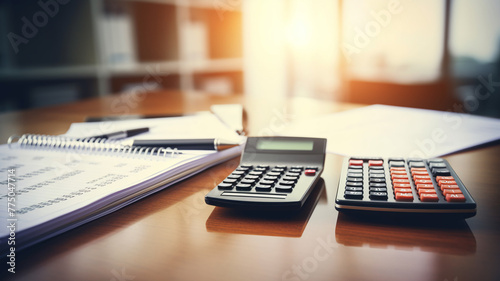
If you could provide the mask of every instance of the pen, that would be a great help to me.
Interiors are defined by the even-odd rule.
[[[133,140],[133,146],[155,147],[159,147],[176,149],[181,150],[214,150],[219,151],[240,145],[238,143],[226,141],[215,138],[209,138],[207,139],[173,139],[143,140]]]
[[[89,138],[116,139],[120,139],[134,136],[149,131],[149,128],[145,127],[141,128],[127,130],[124,130],[116,132],[100,135],[91,137]]]

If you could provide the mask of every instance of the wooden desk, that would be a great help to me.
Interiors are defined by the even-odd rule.
[[[324,182],[317,186],[307,206],[298,213],[284,214],[241,213],[209,206],[204,203],[204,195],[236,167],[238,159],[231,160],[105,217],[23,251],[17,253],[17,274],[8,276],[17,280],[278,280],[428,280],[500,280],[500,146],[496,144],[445,157],[453,166],[477,202],[478,211],[476,216],[465,221],[430,223],[385,220],[355,219],[338,213],[334,207],[341,157],[329,153],[323,175]],[[344,110],[360,106],[302,99],[280,100],[258,100],[239,96],[221,97],[173,92],[163,92],[133,97],[122,95],[84,101],[75,104],[1,115],[2,123],[0,136],[3,141],[11,134],[27,132],[57,134],[65,132],[70,123],[83,120],[84,116],[132,113],[154,114],[194,112],[208,109],[212,103],[243,103],[247,111],[247,126],[251,135],[265,135],[273,131],[278,132],[291,116],[295,118]]]

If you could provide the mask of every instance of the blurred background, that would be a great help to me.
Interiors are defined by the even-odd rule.
[[[370,104],[374,103],[464,112],[500,118],[500,1],[490,0],[348,0],[80,0],[52,0],[28,1],[0,0],[0,112],[46,106],[123,92],[171,89],[215,95],[250,95],[266,97],[301,96],[322,99]]]

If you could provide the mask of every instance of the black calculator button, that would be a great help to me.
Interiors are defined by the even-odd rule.
[[[347,181],[356,182],[361,182],[364,180],[361,178],[357,178],[349,177],[348,176]]]
[[[249,164],[241,164],[240,167],[245,168],[252,168],[253,166]]]
[[[384,167],[382,166],[370,166],[369,169],[369,171],[375,171],[384,170]]]
[[[358,187],[346,186],[345,190],[348,191],[361,191],[362,193],[363,189],[362,187]]]
[[[362,181],[358,182],[347,181],[346,186],[361,187],[363,186],[363,182]]]
[[[423,162],[410,162],[409,166],[412,168],[425,168],[425,163]]]
[[[347,173],[362,173],[362,170],[350,169],[350,167],[347,171]]]
[[[218,186],[219,189],[227,190],[231,190],[233,188],[233,184],[227,183],[220,183]]]
[[[363,174],[361,173],[348,173],[347,176],[348,177],[358,178],[362,178],[363,176]]]
[[[370,182],[383,183],[385,183],[385,181],[386,183],[385,178],[381,178],[371,177],[369,179]]]
[[[245,173],[245,171],[234,171],[233,170],[232,175],[244,175]]]
[[[275,190],[278,192],[292,192],[293,190],[292,186],[287,186],[279,185],[275,187]]]
[[[271,171],[271,172],[282,173],[285,171],[285,168],[273,168]]]
[[[288,186],[293,186],[296,184],[294,183],[296,182],[292,181],[283,180],[279,182],[279,185]]]
[[[231,184],[235,184],[237,181],[237,179],[226,179],[222,182],[224,183]]]
[[[450,176],[451,174],[449,170],[447,169],[441,169],[433,168],[432,171],[433,176]]]
[[[372,174],[384,174],[385,172],[383,169],[377,170],[370,169],[369,173]]]
[[[259,176],[252,175],[248,175],[243,179],[246,180],[256,180],[260,178]]]
[[[370,187],[370,191],[375,192],[387,192],[387,188],[377,187]]]
[[[234,175],[232,174],[227,177],[229,179],[239,179],[243,176],[241,175]]]
[[[270,191],[272,190],[272,186],[270,185],[258,184],[255,188],[256,190],[261,191]]]
[[[239,190],[251,190],[252,186],[252,184],[248,184],[240,183],[236,185],[236,189]]]
[[[281,176],[281,173],[277,172],[270,172],[266,174],[269,176],[277,176],[277,177]]]
[[[270,185],[270,186],[274,185],[274,181],[264,180],[263,180],[259,183],[262,185]]]
[[[378,188],[382,188],[386,187],[386,183],[370,183],[369,186],[371,187]]]
[[[429,168],[433,169],[434,168],[447,168],[446,164],[442,162],[440,163],[431,163],[429,164]]]
[[[257,181],[254,179],[244,179],[239,183],[244,184],[253,184]]]
[[[250,168],[243,167],[240,167],[236,168],[236,172],[237,171],[247,172],[249,169]]]
[[[316,172],[319,168],[316,166],[306,166],[305,169],[308,170],[316,170]]]
[[[258,167],[254,169],[254,171],[263,172],[264,172],[268,169],[262,167]]]
[[[289,172],[297,173],[301,173],[303,171],[300,169],[290,169]]]
[[[298,177],[296,177],[286,176],[282,178],[282,180],[289,181],[291,181],[296,182],[298,179]]]
[[[406,160],[403,158],[397,158],[391,157],[393,158],[389,158],[388,161],[389,163],[394,162],[403,162]]]
[[[346,197],[344,198],[353,199],[362,199],[363,197],[363,193],[359,191],[345,191],[344,196]]]
[[[371,178],[385,178],[385,174],[382,174],[372,173],[370,171],[369,176]]]
[[[357,166],[351,165],[347,167],[350,169],[355,169],[362,170],[362,166]]]
[[[390,161],[389,164],[390,167],[405,167],[405,162],[403,161]]]
[[[296,169],[301,170],[305,167],[301,166],[292,166],[291,169]]]
[[[264,180],[274,182],[278,180],[279,178],[280,177],[272,176],[266,176],[262,179]]]
[[[444,163],[443,159],[439,158],[431,158],[433,159],[428,159],[428,163]]]
[[[260,176],[264,173],[261,171],[253,171],[248,174],[250,175],[256,176]]]
[[[300,175],[300,173],[299,173],[290,172],[285,175],[287,176],[295,176],[299,177]]]
[[[387,200],[387,192],[381,192],[371,191],[369,195],[370,199],[375,200]]]
[[[258,165],[257,168],[262,169],[266,169],[266,170],[270,168],[270,166],[268,165]]]

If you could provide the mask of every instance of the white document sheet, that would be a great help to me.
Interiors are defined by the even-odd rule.
[[[291,136],[323,137],[328,139],[327,152],[348,156],[385,157],[417,157],[424,158],[437,157],[496,140],[500,139],[500,119],[482,117],[466,114],[380,105],[373,105],[356,109],[291,123],[281,134]]]

